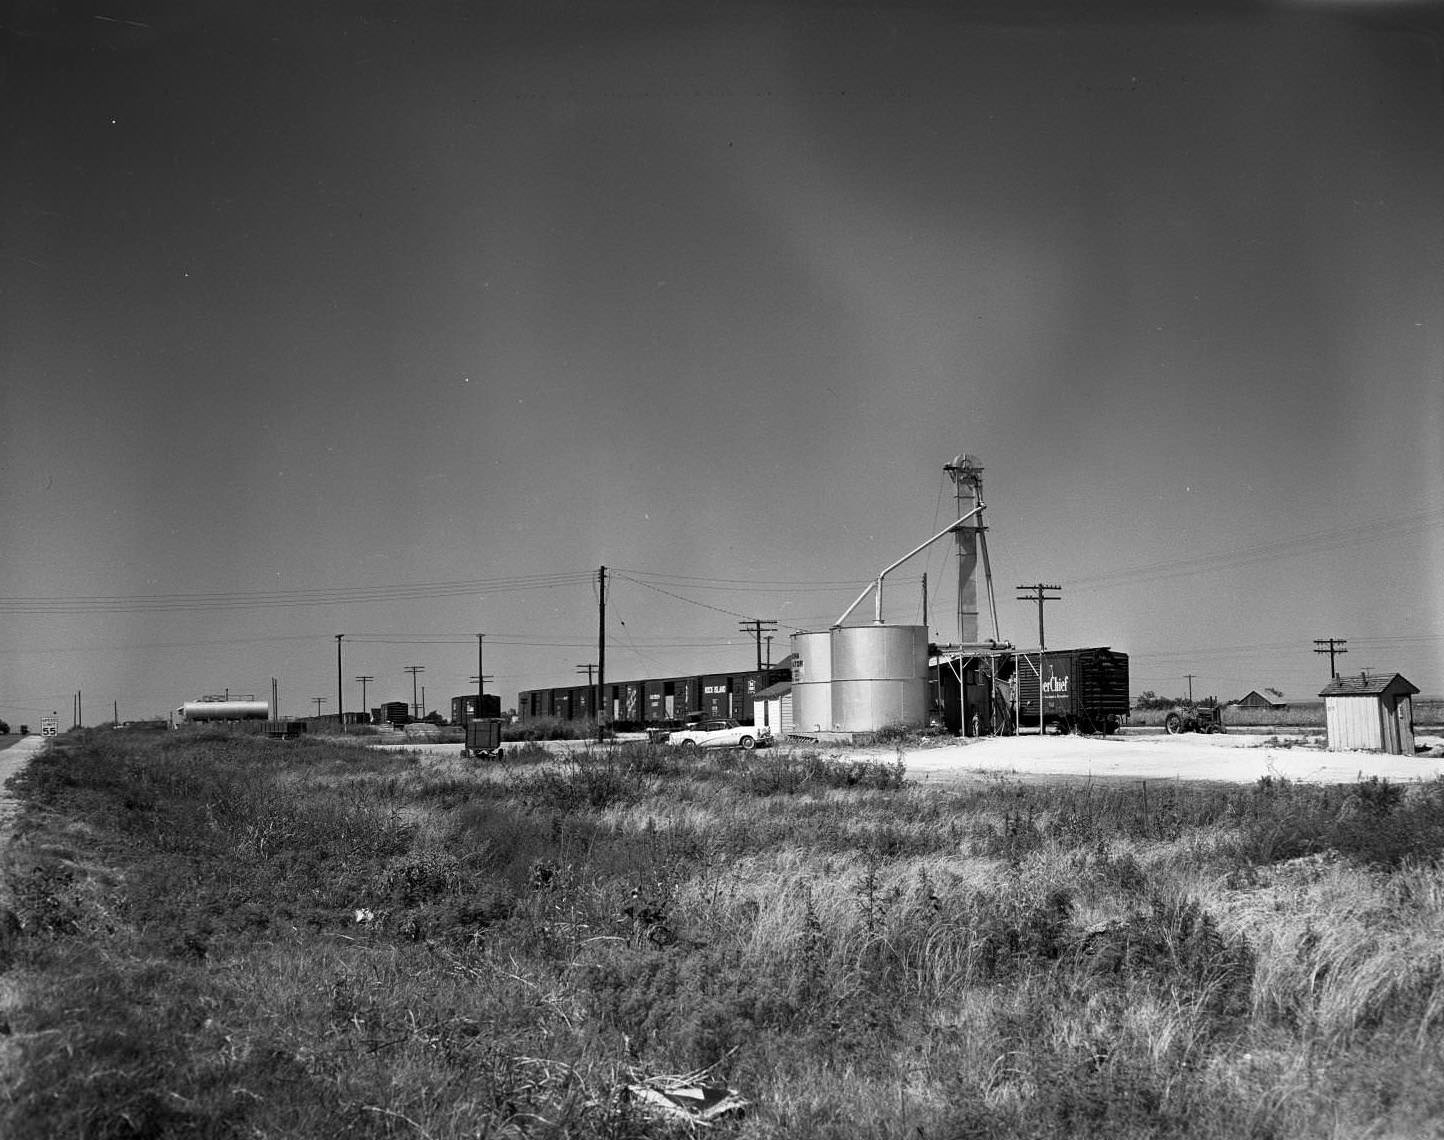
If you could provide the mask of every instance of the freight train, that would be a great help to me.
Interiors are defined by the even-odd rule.
[[[621,731],[683,723],[690,718],[729,718],[745,724],[754,723],[754,694],[778,682],[791,680],[791,665],[783,665],[741,672],[681,676],[605,683],[602,687],[602,706],[609,724]],[[539,719],[594,720],[597,697],[596,685],[577,685],[525,691],[518,694],[517,712],[520,722]]]
[[[1129,711],[1129,654],[1106,647],[1048,650],[1043,653],[985,652],[974,655],[940,654],[931,646],[927,685],[934,723],[965,736],[1005,734],[1037,728],[1041,719],[1046,732],[1114,733]],[[622,731],[681,724],[692,718],[730,718],[745,724],[754,723],[754,695],[770,686],[794,680],[790,659],[785,665],[747,672],[685,676],[607,683],[602,690],[610,724]],[[520,692],[517,707],[519,720],[594,720],[596,686],[578,685]]]

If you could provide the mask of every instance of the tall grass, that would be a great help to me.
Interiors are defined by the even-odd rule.
[[[5,865],[6,900],[24,926],[10,959],[12,1057],[0,1122],[6,1136],[665,1136],[678,1132],[624,1092],[642,1076],[703,1070],[752,1102],[721,1130],[746,1137],[965,1136],[1065,1137],[1424,1135],[1444,1125],[1444,879],[1444,786],[1369,783],[1333,790],[1266,780],[1253,787],[1025,785],[994,779],[950,792],[907,785],[903,764],[851,763],[810,754],[683,754],[643,746],[489,765],[213,733],[139,742],[99,733],[70,737],[37,759],[17,782],[26,810]]]

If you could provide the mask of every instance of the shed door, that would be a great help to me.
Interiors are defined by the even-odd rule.
[[[1400,754],[1413,756],[1415,748],[1413,730],[1412,701],[1410,696],[1406,695],[1399,698],[1396,706],[1394,719],[1396,736],[1398,741]]]

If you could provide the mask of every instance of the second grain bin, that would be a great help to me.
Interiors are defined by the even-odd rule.
[[[929,716],[928,641],[926,626],[876,624],[868,626],[840,626],[831,630],[831,718],[834,731],[854,732],[873,731],[889,726],[925,727]]]
[[[792,668],[793,728],[798,733],[829,731],[833,728],[832,685],[832,631],[794,633],[791,637]]]

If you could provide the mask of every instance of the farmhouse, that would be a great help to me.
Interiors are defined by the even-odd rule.
[[[1336,678],[1318,694],[1324,698],[1328,747],[1331,751],[1364,750],[1406,755],[1414,754],[1412,696],[1421,690],[1397,673]]]
[[[1287,702],[1272,697],[1256,690],[1252,690],[1242,698],[1231,702],[1235,707],[1249,709],[1283,710],[1288,707]]]

